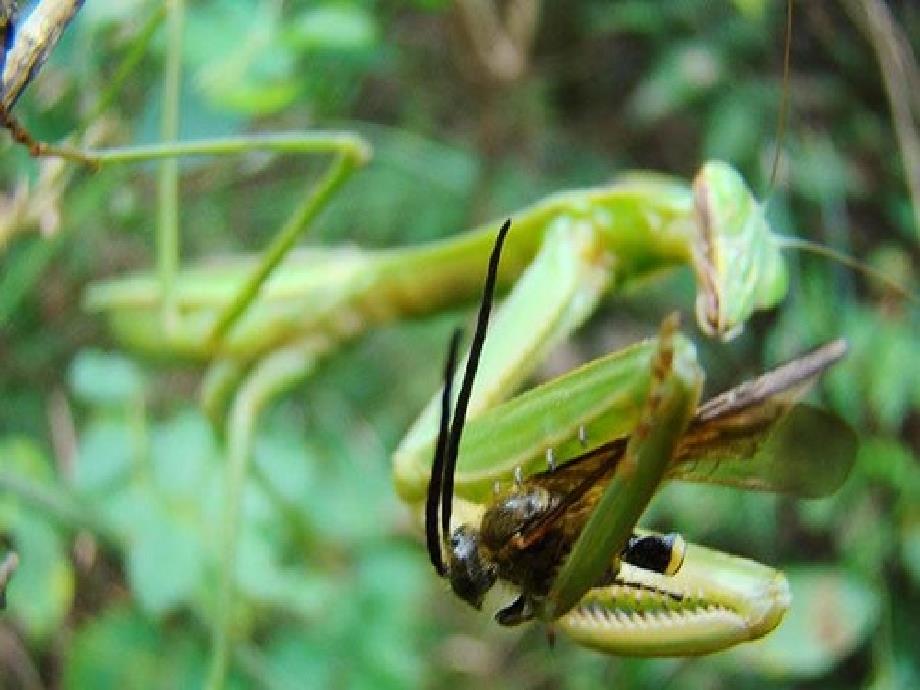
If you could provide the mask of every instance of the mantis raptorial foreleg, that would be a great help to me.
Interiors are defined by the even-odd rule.
[[[610,555],[622,552],[638,521],[663,479],[699,400],[703,376],[696,362],[692,348],[683,343],[677,348],[674,341],[678,320],[673,314],[662,325],[657,348],[652,360],[650,389],[637,423],[631,434],[620,467],[575,543],[566,562],[555,579],[542,616],[548,620],[553,620],[565,614],[597,583],[612,561]]]
[[[781,572],[757,562],[688,543],[683,565],[675,575],[669,577],[624,563],[620,565],[619,583],[589,589],[574,608],[555,622],[559,629],[580,644],[611,654],[637,656],[682,656],[706,654],[761,637],[776,627],[792,602],[787,580]]]

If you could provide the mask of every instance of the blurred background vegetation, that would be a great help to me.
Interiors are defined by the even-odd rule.
[[[626,169],[649,169],[689,176],[715,156],[736,165],[766,203],[775,228],[854,255],[915,290],[919,231],[904,164],[916,159],[918,8],[910,2],[799,3],[792,38],[791,109],[778,182],[769,184],[781,98],[786,4],[778,1],[580,2],[203,0],[187,7],[181,110],[182,138],[331,126],[360,132],[374,144],[374,160],[340,193],[307,242],[390,248],[448,236],[563,189],[604,183]],[[254,475],[246,485],[238,582],[244,640],[233,651],[230,687],[299,688],[505,687],[832,688],[920,687],[920,343],[917,307],[829,260],[789,252],[793,289],[778,311],[756,317],[731,345],[708,343],[695,333],[713,392],[830,337],[847,336],[853,354],[826,379],[819,395],[858,429],[862,442],[856,469],[841,493],[812,503],[711,487],[668,486],[655,502],[645,524],[681,531],[690,539],[784,568],[796,599],[784,626],[762,643],[695,660],[632,660],[602,657],[562,639],[550,650],[538,625],[505,631],[457,601],[433,575],[416,526],[392,493],[388,455],[437,386],[446,336],[469,309],[377,329],[324,361],[315,375],[277,401],[259,423]],[[219,440],[196,404],[200,367],[132,357],[80,305],[89,282],[153,266],[156,211],[154,167],[116,167],[92,174],[6,146],[0,166],[0,553],[14,546],[22,557],[0,624],[0,688],[200,688],[207,670],[224,457]],[[16,111],[36,136],[54,141],[82,126],[92,145],[157,141],[166,44],[158,1],[88,1]],[[188,260],[257,250],[302,196],[305,179],[319,168],[294,157],[251,156],[182,163],[182,251]],[[677,275],[607,302],[578,338],[557,350],[543,372],[547,376],[650,332],[668,309],[692,310],[691,276]],[[100,114],[97,100],[146,25],[154,31],[123,88]],[[873,25],[866,9],[893,22]]]

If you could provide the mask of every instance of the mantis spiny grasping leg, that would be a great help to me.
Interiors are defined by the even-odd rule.
[[[699,400],[703,377],[691,347],[676,349],[674,339],[678,323],[677,315],[672,315],[662,324],[658,345],[651,364],[651,385],[639,419],[629,438],[620,467],[575,543],[567,560],[554,581],[547,599],[546,619],[554,620],[572,609],[610,565],[610,554],[621,553],[635,526],[665,475]]]

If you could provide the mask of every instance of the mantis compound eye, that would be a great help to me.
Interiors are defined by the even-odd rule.
[[[454,593],[476,609],[481,609],[485,595],[495,583],[497,575],[494,565],[483,563],[479,548],[479,536],[477,531],[466,526],[456,528],[450,539],[449,578]]]
[[[679,571],[684,561],[686,550],[686,543],[681,535],[674,533],[663,535],[631,536],[621,555],[626,562],[668,576],[673,576]]]

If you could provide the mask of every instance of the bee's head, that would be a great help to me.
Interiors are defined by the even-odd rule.
[[[455,594],[475,608],[481,609],[484,597],[494,584],[497,578],[497,571],[494,564],[484,562],[479,546],[479,532],[468,526],[459,526],[452,534],[449,545],[448,578]]]

